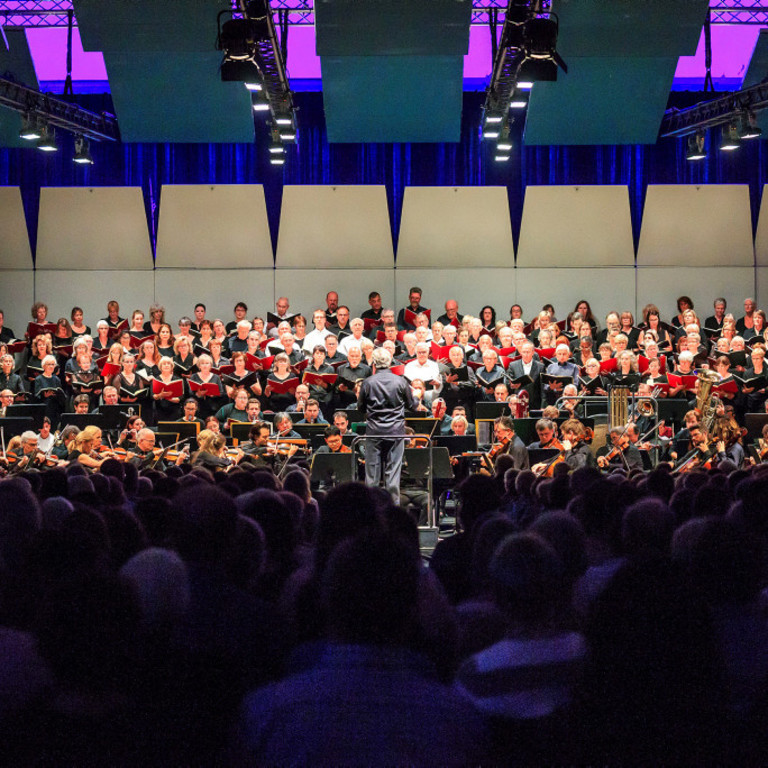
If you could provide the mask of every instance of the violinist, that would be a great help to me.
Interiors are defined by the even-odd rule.
[[[745,459],[745,452],[741,442],[742,430],[732,415],[717,419],[713,427],[712,436],[717,452],[717,461],[729,460],[734,463],[737,469],[741,467]]]
[[[635,469],[643,470],[643,463],[642,456],[637,448],[631,443],[628,431],[625,427],[615,426],[609,432],[611,446],[606,446],[598,451],[597,462],[598,466],[603,469],[623,468],[629,471]]]
[[[685,473],[693,469],[698,468],[709,469],[713,460],[717,453],[717,448],[710,440],[709,434],[698,424],[693,424],[688,427],[692,448],[686,455],[673,464],[673,473]]]
[[[264,464],[264,458],[269,451],[268,441],[270,436],[270,427],[266,422],[256,421],[249,430],[249,440],[243,443],[239,446],[245,454],[244,459],[252,463],[259,464]]]
[[[550,449],[555,448],[561,451],[563,447],[557,437],[557,427],[554,421],[548,418],[542,418],[537,421],[535,425],[535,429],[537,433],[538,440],[531,443],[528,447],[530,450],[539,449]]]
[[[563,437],[564,459],[570,470],[574,470],[586,466],[595,466],[595,460],[587,441],[589,437],[587,428],[579,421],[575,419],[568,419],[561,425],[561,432]]]
[[[233,466],[237,465],[244,456],[244,452],[238,448],[233,450],[230,455],[226,448],[226,440],[223,435],[214,433],[207,429],[200,432],[197,438],[199,449],[192,456],[191,461],[192,465],[202,467],[214,472],[227,471]]]
[[[528,451],[523,442],[516,435],[512,418],[508,416],[501,416],[494,420],[494,434],[495,442],[488,454],[489,459],[493,464],[499,455],[505,454],[510,455],[514,461],[514,468],[520,470],[529,468],[529,460]]]
[[[94,426],[87,426],[75,436],[73,448],[66,459],[71,463],[78,463],[90,470],[97,471],[109,456],[102,456],[100,452],[102,435],[101,429]]]
[[[41,469],[46,466],[47,458],[46,454],[40,451],[38,445],[38,435],[32,431],[25,431],[21,436],[21,442],[19,448],[8,453],[8,457],[9,463],[13,471],[25,471],[29,469]]]
[[[156,435],[152,430],[145,427],[138,431],[135,450],[128,453],[128,461],[139,469],[152,468],[162,471],[172,464],[179,465],[185,461],[187,455],[182,451],[178,451],[175,459],[169,460],[163,457],[163,449],[155,447]]]
[[[279,439],[301,439],[301,435],[293,430],[293,422],[289,414],[285,412],[280,412],[275,414],[273,423],[276,434]]]

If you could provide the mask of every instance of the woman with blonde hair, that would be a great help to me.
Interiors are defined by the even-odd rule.
[[[74,439],[73,448],[66,459],[71,463],[76,462],[93,471],[97,471],[107,459],[99,456],[98,451],[101,447],[102,432],[97,426],[86,426]]]

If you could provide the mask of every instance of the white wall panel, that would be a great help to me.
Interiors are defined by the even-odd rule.
[[[768,185],[764,185],[763,191],[755,243],[756,265],[765,267],[768,266],[768,194],[765,193],[768,189]]]
[[[27,228],[20,191],[19,187],[0,187],[0,263],[3,269],[32,269],[32,259]]]
[[[617,309],[635,309],[635,269],[631,267],[597,268],[579,268],[558,268],[554,269],[520,268],[516,269],[517,283],[517,301],[523,308],[525,320],[531,320],[546,302],[553,304],[558,320],[563,320],[582,298],[590,303],[593,313],[602,326],[602,320],[609,311]]]
[[[32,269],[17,270],[3,269],[0,273],[0,308],[4,313],[4,324],[13,330],[18,337],[22,337],[31,318],[30,310],[34,300],[34,273]]]
[[[517,267],[634,266],[634,250],[628,193],[627,186],[530,186],[526,188],[517,258]]]
[[[385,186],[341,186],[285,185],[283,193],[276,265],[280,269],[302,269],[322,267],[332,269],[362,266],[367,269],[383,269],[392,268],[394,260],[390,222]]]
[[[217,269],[203,270],[157,269],[155,273],[155,299],[166,308],[166,316],[175,324],[181,316],[188,315],[192,318],[195,304],[201,302],[206,304],[208,319],[221,318],[226,323],[233,319],[234,304],[243,300],[249,308],[248,318],[258,315],[264,316],[266,311],[274,309],[273,282],[274,271],[270,269],[234,270]]]
[[[156,268],[273,268],[273,258],[263,186],[252,184],[232,185],[164,185],[161,194],[156,259]]]
[[[405,189],[400,231],[398,239],[397,268],[461,268],[480,263],[485,267],[506,267],[514,265],[514,253],[507,191],[506,187],[410,187]]]
[[[748,185],[648,185],[638,251],[637,261],[638,267],[659,266],[753,266],[754,254]]]
[[[758,267],[756,270],[756,281],[757,285],[756,294],[756,299],[759,308],[763,308],[768,307],[768,267]]]
[[[129,317],[135,309],[141,309],[146,314],[150,305],[154,300],[154,273],[150,270],[65,270],[39,270],[35,271],[35,299],[46,303],[49,308],[49,317],[54,321],[60,317],[69,318],[73,306],[80,306],[84,311],[85,321],[95,333],[96,322],[107,315],[106,303],[113,299],[119,301],[121,317]]]
[[[112,270],[144,270],[154,268],[142,191],[140,187],[100,187],[96,188],[41,188],[36,261],[37,269]]]
[[[377,291],[382,295],[383,307],[392,306],[395,296],[394,284],[395,280],[395,269],[370,269],[363,266],[359,269],[318,269],[314,270],[282,269],[275,269],[275,301],[278,297],[285,296],[289,299],[291,312],[301,312],[307,319],[311,327],[311,314],[315,308],[326,308],[325,297],[329,291],[334,290],[339,294],[339,303],[349,306],[352,317],[358,316],[361,312],[370,308],[367,298],[370,292]],[[269,309],[274,312],[274,302]]]
[[[715,298],[722,296],[726,298],[729,310],[733,311],[737,318],[743,314],[743,299],[748,296],[753,296],[755,291],[755,272],[753,268],[742,267],[716,268],[687,268],[681,267],[655,268],[647,267],[637,269],[638,297],[638,308],[642,309],[647,303],[654,303],[659,307],[663,319],[669,321],[677,312],[676,298],[681,295],[686,295],[692,298],[696,310],[700,317],[705,318],[711,315]]]
[[[515,278],[516,269],[510,268],[477,268],[469,269],[396,269],[396,299],[394,308],[398,310],[408,305],[409,290],[413,285],[423,289],[422,305],[430,308],[435,319],[444,313],[445,300],[454,299],[458,301],[460,314],[477,315],[484,305],[489,304],[495,308],[499,319],[507,319],[509,308],[516,300],[517,292]]]

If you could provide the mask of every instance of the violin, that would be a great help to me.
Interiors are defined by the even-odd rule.
[[[512,438],[506,435],[500,442],[493,445],[488,453],[486,454],[488,459],[491,461],[495,460],[497,456],[504,452],[510,443]]]

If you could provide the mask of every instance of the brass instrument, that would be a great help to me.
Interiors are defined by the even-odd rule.
[[[661,387],[655,387],[647,398],[644,398],[637,401],[636,409],[638,416],[651,417],[654,413],[654,405],[652,401],[656,399],[661,391]]]
[[[625,427],[628,422],[628,405],[630,392],[630,388],[625,386],[614,386],[609,391],[608,401],[609,405],[608,424],[609,430],[615,427]]]
[[[700,415],[700,427],[709,434],[714,426],[718,408],[721,403],[720,398],[711,392],[713,386],[721,381],[717,373],[709,369],[704,369],[699,372],[697,377],[698,381],[696,408]]]

